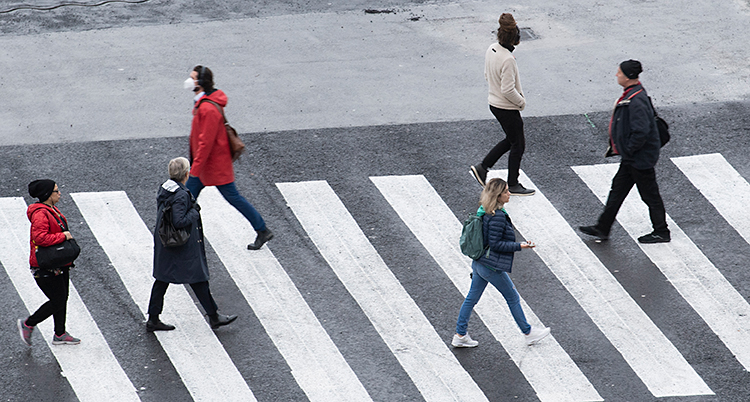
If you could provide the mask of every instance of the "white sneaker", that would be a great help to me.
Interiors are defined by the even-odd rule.
[[[550,334],[550,328],[542,328],[532,327],[530,333],[525,335],[527,345],[532,345],[537,343]]]
[[[452,342],[452,346],[457,347],[475,347],[478,345],[478,341],[473,340],[469,335],[468,332],[465,336],[461,337],[457,334],[454,335]]]

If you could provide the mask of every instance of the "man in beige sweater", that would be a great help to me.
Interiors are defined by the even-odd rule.
[[[485,58],[485,77],[488,83],[489,91],[488,99],[491,111],[498,121],[506,135],[505,139],[495,145],[480,164],[471,166],[471,172],[480,185],[485,186],[487,172],[497,161],[504,154],[509,151],[507,183],[511,194],[523,196],[535,194],[535,190],[525,188],[518,180],[521,160],[525,149],[525,140],[523,128],[523,121],[519,112],[525,108],[526,103],[522,90],[517,64],[512,52],[520,42],[520,31],[511,13],[503,13],[499,19],[500,26],[497,32],[498,43],[494,43],[488,48]]]

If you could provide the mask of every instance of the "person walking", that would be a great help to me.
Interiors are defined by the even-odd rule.
[[[154,234],[154,248],[153,275],[155,279],[151,293],[148,310],[148,319],[146,326],[147,332],[174,330],[174,326],[161,322],[159,318],[163,308],[164,296],[170,283],[177,284],[189,283],[209,319],[210,325],[214,329],[231,323],[237,319],[236,315],[227,316],[218,313],[218,309],[209,289],[209,275],[199,206],[185,184],[188,180],[191,165],[186,158],[180,157],[171,160],[168,165],[169,179],[162,184],[157,195],[157,228]],[[171,206],[172,225],[178,229],[186,228],[189,232],[188,240],[184,245],[173,247],[165,247],[162,243],[158,229],[166,206]]]
[[[606,156],[621,155],[621,162],[619,168],[612,181],[611,188],[604,209],[596,225],[578,227],[582,233],[595,237],[600,241],[608,239],[611,227],[621,206],[634,184],[643,201],[647,204],[653,231],[638,238],[639,243],[662,243],[671,241],[670,232],[667,225],[665,207],[659,191],[654,168],[659,158],[661,144],[653,108],[646,91],[639,80],[639,75],[643,70],[640,61],[630,59],[622,62],[617,69],[616,77],[618,84],[624,88],[624,92],[616,102],[609,127],[609,148]]]
[[[186,186],[197,200],[204,186],[216,186],[222,196],[248,220],[257,233],[255,241],[246,247],[251,250],[258,250],[268,241],[272,239],[274,235],[258,212],[238,191],[236,187],[230,146],[224,123],[223,110],[229,100],[222,90],[214,88],[213,73],[208,67],[197,65],[183,85],[195,92],[192,124],[190,138],[190,150],[192,169]]]
[[[471,173],[481,186],[485,185],[487,173],[506,152],[510,151],[508,159],[508,173],[507,182],[512,195],[524,196],[533,195],[535,190],[526,188],[518,181],[520,166],[525,147],[525,140],[523,122],[520,112],[525,108],[526,102],[522,89],[516,60],[512,53],[520,41],[520,31],[512,14],[504,12],[499,19],[499,27],[497,31],[497,43],[493,43],[487,50],[485,56],[485,78],[488,83],[489,89],[488,101],[490,110],[501,126],[507,137],[495,145],[480,163],[470,167]]]
[[[512,265],[515,252],[536,247],[532,242],[524,242],[520,243],[515,241],[515,232],[509,217],[503,206],[510,201],[510,193],[507,183],[502,179],[494,178],[487,183],[480,196],[480,206],[477,212],[477,216],[482,216],[484,244],[490,250],[472,263],[472,281],[470,289],[460,309],[452,344],[455,347],[474,347],[478,346],[478,341],[472,339],[467,332],[468,322],[472,311],[482,295],[488,283],[492,284],[504,297],[515,321],[525,338],[527,345],[533,345],[549,335],[551,329],[532,327],[526,320],[520,301],[520,297],[509,275]]]
[[[27,216],[31,223],[30,236],[30,255],[29,260],[32,274],[38,286],[49,300],[42,305],[30,316],[25,319],[18,319],[17,324],[21,338],[28,346],[32,346],[32,334],[36,326],[41,322],[52,316],[54,320],[54,333],[52,339],[52,345],[77,345],[81,340],[72,336],[65,330],[67,303],[69,292],[69,271],[74,265],[73,263],[49,269],[39,267],[36,257],[36,247],[49,247],[73,238],[69,230],[66,218],[55,205],[60,201],[61,195],[58,185],[52,180],[44,179],[31,182],[28,186],[29,193],[33,198],[37,198],[39,202],[28,205]]]

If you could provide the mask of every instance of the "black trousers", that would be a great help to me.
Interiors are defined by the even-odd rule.
[[[500,109],[490,105],[490,110],[497,119],[506,135],[505,139],[496,144],[494,148],[488,153],[482,162],[483,166],[488,169],[492,167],[506,152],[510,151],[508,162],[508,185],[513,186],[518,184],[519,171],[522,157],[525,150],[525,140],[523,126],[523,122],[519,110],[512,110]]]
[[[26,325],[31,327],[35,326],[49,317],[53,315],[54,323],[54,334],[59,336],[65,333],[66,313],[67,303],[69,291],[69,272],[66,268],[63,273],[59,275],[39,278],[35,278],[37,285],[48,298],[49,300],[41,306],[26,321]]]
[[[654,233],[662,235],[670,235],[667,226],[665,208],[657,185],[654,168],[641,170],[625,164],[620,164],[619,170],[613,178],[610,192],[603,212],[600,216],[596,228],[604,234],[609,234],[611,227],[622,204],[635,184],[641,197],[648,207]]]
[[[190,285],[199,301],[206,312],[210,316],[216,314],[218,309],[216,304],[210,292],[208,280],[204,282],[192,283]],[[164,299],[169,283],[155,280],[151,293],[148,311],[149,316],[158,316],[163,310]]]

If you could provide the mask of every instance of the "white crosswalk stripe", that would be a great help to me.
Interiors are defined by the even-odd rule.
[[[643,251],[665,275],[680,294],[712,329],[746,369],[750,369],[750,306],[741,294],[737,292],[717,268],[687,236],[667,214],[667,223],[671,232],[671,242],[656,244],[638,244]],[[631,191],[620,209],[617,220],[634,240],[652,230],[647,206],[641,201],[636,191]],[[574,170],[604,204],[610,188],[611,179],[618,169],[617,163],[591,166],[575,166]]]
[[[176,325],[176,330],[165,332],[154,332],[178,372],[195,401],[230,400],[255,401],[255,397],[185,288],[179,285],[171,285],[165,297],[165,309],[162,315],[164,321]],[[147,314],[150,291],[153,281],[152,273],[153,261],[153,235],[142,220],[124,192],[75,193],[71,195],[92,231],[118,273],[129,293],[144,315]]]
[[[247,220],[224,200],[215,188],[210,187],[203,190],[200,195],[201,210],[206,238],[217,253],[250,306],[291,368],[293,375],[311,401],[366,401],[371,400],[367,392],[334,344],[272,252],[265,246],[259,251],[243,250],[248,242],[242,242],[243,237],[239,233],[252,233],[253,229]]]
[[[404,368],[426,401],[482,401],[487,399],[475,382],[462,367],[412,299],[386,265],[327,182],[321,181],[276,184],[292,210],[322,255],[374,325],[380,335]]]
[[[52,345],[53,321],[51,317],[39,324],[37,330],[45,339],[79,400],[84,402],[113,401],[140,401],[135,388],[118,363],[107,343],[80,297],[74,285],[70,283],[66,326],[74,336],[83,340],[76,346]],[[30,223],[26,216],[27,205],[22,198],[0,198],[0,226],[6,229],[0,231],[0,261],[29,311],[33,312],[48,300],[38,287],[29,271],[29,241]],[[35,334],[32,339],[38,341],[40,334]],[[102,376],[103,371],[107,376]]]
[[[534,250],[567,289],[632,368],[655,397],[689,395],[712,395],[713,393],[680,353],[630,296],[616,279],[597,258],[538,188],[536,194],[529,197],[515,197],[506,207],[519,233],[538,244]],[[533,183],[522,171],[519,180],[534,188]],[[507,171],[497,170],[487,177],[507,177]]]
[[[493,287],[488,287],[483,296],[483,301],[474,308],[484,323],[501,343],[534,389],[541,401],[599,401],[601,397],[552,335],[539,344],[532,347],[526,346],[501,294]],[[391,176],[370,178],[387,200],[464,296],[469,292],[470,282],[467,277],[471,270],[471,260],[461,253],[458,243],[462,228],[461,224],[424,176]],[[544,326],[523,299],[522,306],[527,319],[532,326]]]

